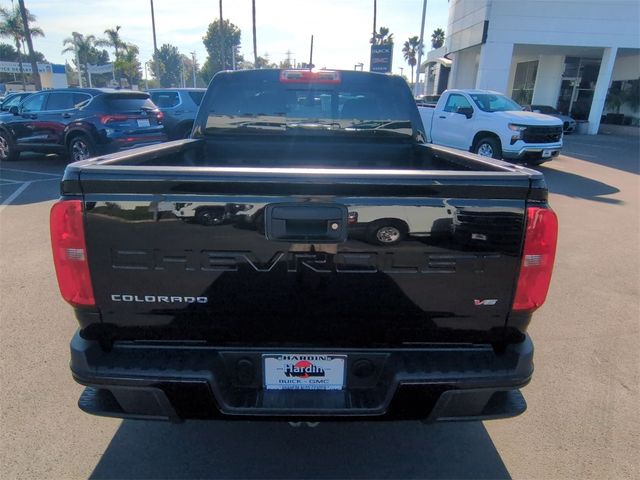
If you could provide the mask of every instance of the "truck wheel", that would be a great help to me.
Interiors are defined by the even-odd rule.
[[[373,224],[368,231],[368,240],[370,243],[387,246],[395,245],[404,239],[406,232],[406,228],[398,222],[391,222],[378,222]]]
[[[0,131],[0,161],[12,161],[17,160],[18,156],[18,152],[13,143],[10,137],[5,133]]]
[[[181,129],[179,130],[177,135],[177,139],[185,139],[189,138],[190,135],[192,130],[192,125],[185,125],[179,128]]]
[[[196,213],[195,218],[197,223],[204,225],[209,226],[219,225],[223,223],[225,218],[224,213],[224,208],[210,207],[212,208],[205,208],[199,209]]]
[[[474,152],[481,156],[489,157],[499,159],[502,157],[501,147],[499,141],[492,137],[484,137],[477,141]]]
[[[74,137],[69,141],[68,151],[69,159],[74,162],[85,160],[94,156],[95,154],[95,147],[93,142],[85,135],[80,134]]]

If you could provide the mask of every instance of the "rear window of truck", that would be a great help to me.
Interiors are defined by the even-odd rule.
[[[237,72],[218,75],[212,84],[212,93],[208,98],[208,114],[205,136],[229,131],[273,134],[290,132],[325,135],[333,133],[344,135],[383,134],[412,135],[412,109],[416,108],[408,88],[401,79],[380,75],[365,75],[348,72],[335,72],[335,78],[327,80],[311,78],[307,81],[291,81],[283,77],[279,70],[264,70],[266,71]]]

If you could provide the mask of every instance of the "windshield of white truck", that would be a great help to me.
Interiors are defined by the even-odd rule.
[[[470,94],[470,96],[476,105],[482,110],[486,112],[517,111],[522,110],[522,107],[514,101],[504,95],[483,93],[484,94]]]
[[[270,135],[294,134],[315,135],[401,136],[407,138],[413,136],[412,119],[412,109],[416,108],[409,89],[402,79],[381,75],[367,75],[351,72],[321,72],[294,70],[264,70],[260,71],[234,72],[220,74],[213,80],[210,94],[206,96],[208,115],[204,135],[255,133]]]

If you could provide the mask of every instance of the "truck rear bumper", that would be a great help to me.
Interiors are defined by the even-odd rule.
[[[496,354],[492,348],[485,345],[407,348],[389,350],[341,349],[330,352],[347,355],[344,391],[264,390],[262,384],[262,353],[276,353],[272,350],[217,348],[206,345],[171,345],[119,343],[106,353],[97,342],[85,340],[77,333],[71,343],[71,369],[75,380],[87,387],[80,398],[79,407],[88,413],[112,417],[167,420],[198,419],[243,419],[330,420],[349,419],[372,420],[417,419],[429,421],[482,420],[512,417],[524,412],[527,405],[518,389],[529,382],[533,369],[533,346],[529,336],[521,343],[508,346],[503,353]],[[319,353],[311,349],[296,349],[295,353]]]

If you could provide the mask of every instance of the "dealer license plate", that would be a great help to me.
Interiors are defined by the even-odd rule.
[[[137,121],[137,125],[140,127],[149,127],[150,125],[150,121],[147,119],[138,119]]]
[[[552,150],[549,150],[547,149],[542,151],[542,156],[543,158],[547,158],[552,156]]]
[[[263,359],[264,377],[264,387],[268,390],[340,390],[344,388],[346,355],[310,354],[264,354]]]

